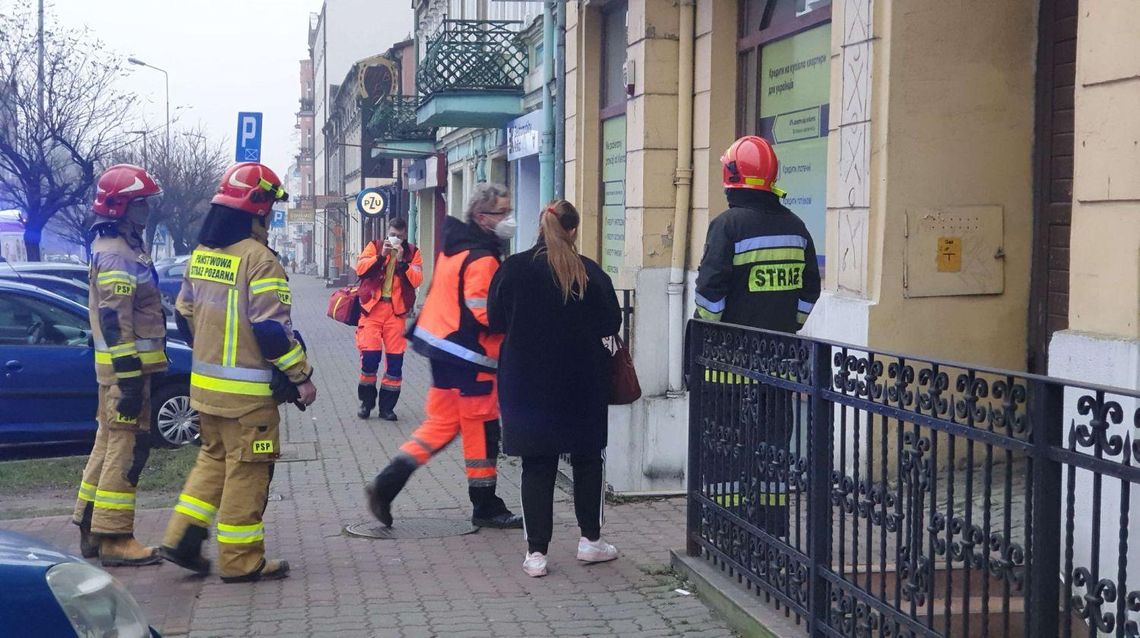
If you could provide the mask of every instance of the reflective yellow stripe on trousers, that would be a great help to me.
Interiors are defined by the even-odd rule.
[[[249,544],[264,541],[264,525],[260,523],[249,525],[233,525],[217,523],[217,540],[219,543],[234,544]]]
[[[94,506],[97,508],[117,510],[135,510],[135,494],[127,492],[116,492],[104,490],[97,490],[95,495]]]
[[[213,520],[217,513],[217,507],[195,497],[182,493],[179,497],[178,503],[176,504],[175,511],[184,515],[202,522],[208,525],[212,524]]]

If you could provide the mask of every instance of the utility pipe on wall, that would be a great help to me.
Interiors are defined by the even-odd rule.
[[[691,204],[692,174],[693,103],[695,18],[695,0],[679,0],[678,115],[677,160],[674,177],[675,193],[675,207],[673,225],[671,262],[667,290],[669,314],[668,396],[680,396],[684,393],[683,372],[683,347],[685,318],[684,309],[685,275]]]
[[[553,13],[553,4],[558,0],[548,0],[543,3],[543,91],[542,95],[543,125],[539,158],[540,164],[540,206],[552,200],[554,195],[554,114],[552,92],[552,85],[554,78],[555,27]]]
[[[554,160],[555,164],[554,177],[554,189],[553,198],[565,199],[565,152],[566,86],[565,43],[567,6],[564,0],[559,0],[555,7],[556,16],[555,21],[556,36],[558,43],[555,65],[555,82],[556,86]]]

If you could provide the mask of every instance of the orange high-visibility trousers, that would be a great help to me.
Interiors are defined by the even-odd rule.
[[[448,445],[458,435],[462,436],[466,470],[469,487],[495,487],[497,474],[496,466],[500,442],[499,412],[496,392],[481,396],[462,396],[459,389],[444,389],[433,387],[428,392],[426,407],[426,419],[421,425],[401,447],[401,452],[413,458],[418,465],[422,465]]]
[[[362,356],[361,384],[376,385],[380,351],[386,354],[388,359],[384,377],[381,383],[383,387],[395,390],[400,388],[402,380],[402,357],[394,357],[406,353],[407,346],[405,318],[395,315],[392,303],[388,301],[380,301],[373,308],[371,312],[360,317],[355,336],[356,345]],[[375,353],[374,362],[370,360],[369,353]]]

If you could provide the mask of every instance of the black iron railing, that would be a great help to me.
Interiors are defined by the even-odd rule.
[[[434,140],[435,129],[417,125],[416,112],[423,99],[417,96],[391,96],[381,100],[377,103],[365,108],[366,124],[366,133],[378,141]]]
[[[441,91],[474,89],[491,90],[521,90],[527,73],[528,63],[527,49],[515,27],[521,26],[520,22],[476,20],[445,20],[438,32],[427,40],[424,57],[417,70],[417,85],[421,94],[430,95]]]
[[[633,316],[635,311],[634,301],[635,297],[635,290],[629,289],[620,289],[616,291],[619,297],[619,302],[622,314],[622,338],[628,346],[630,343],[630,336],[632,329]]]
[[[1140,539],[1132,539],[1132,503],[1140,478],[1140,393],[860,349],[856,347],[720,324],[692,322],[687,357],[691,385],[687,552],[708,559],[802,622],[811,636],[1140,636],[1140,576],[1128,567],[1140,564]]]

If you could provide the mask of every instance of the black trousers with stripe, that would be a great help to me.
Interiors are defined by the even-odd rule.
[[[525,537],[528,543],[528,552],[547,553],[553,530],[553,501],[559,458],[555,456],[523,456],[522,461],[523,470],[521,485]],[[573,474],[575,512],[582,536],[590,540],[599,540],[603,520],[604,490],[604,461],[600,452],[596,454],[570,455]]]

